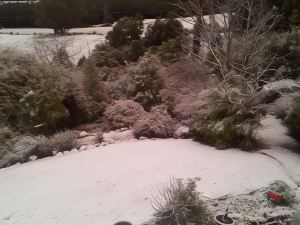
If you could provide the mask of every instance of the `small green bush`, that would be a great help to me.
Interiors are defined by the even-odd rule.
[[[61,65],[67,67],[67,68],[72,67],[72,61],[71,63],[69,55],[65,47],[62,47],[60,48],[55,52],[53,57],[52,64],[59,65]]]
[[[137,17],[124,17],[119,20],[113,28],[113,30],[108,33],[106,37],[110,45],[116,48],[126,45],[128,45],[134,40],[140,40],[143,32],[143,21],[141,18]]]
[[[147,116],[148,117],[143,118],[135,123],[133,130],[136,137],[160,138],[170,138],[174,136],[175,129],[176,123],[168,113],[166,107],[162,107],[158,106],[153,108],[152,108],[150,112]]]
[[[61,132],[54,135],[42,141],[38,146],[34,153],[34,154],[40,158],[48,157],[53,155],[53,151],[60,152],[69,151],[73,149],[75,147],[77,138],[78,138],[78,133],[74,131],[64,131],[66,132]]]
[[[259,142],[255,138],[255,132],[256,128],[260,126],[260,120],[264,112],[259,110],[257,111],[245,107],[239,106],[234,106],[229,103],[225,103],[217,108],[215,108],[204,113],[197,113],[193,116],[191,124],[191,131],[196,140],[200,141],[218,148],[220,149],[233,148],[240,148],[243,150],[251,150],[259,147]]]
[[[146,113],[143,107],[138,103],[131,100],[119,100],[114,102],[106,108],[104,114],[110,125],[112,129],[116,129],[128,127],[132,127],[139,119],[144,118],[146,117]]]
[[[160,191],[160,195],[155,198],[154,201],[153,207],[155,211],[154,217],[154,225],[173,225],[177,224],[184,225],[188,225],[192,224],[197,225],[214,225],[213,217],[204,202],[200,199],[199,194],[196,190],[196,185],[195,181],[191,180],[185,183],[181,180],[172,180],[170,183],[165,185]]]
[[[158,54],[162,62],[163,61],[169,61],[173,60],[178,59],[184,55],[184,53],[181,47],[180,38],[175,38],[177,39],[171,39],[166,42],[163,43],[158,49]]]
[[[288,128],[289,128],[290,134],[298,140],[300,141],[300,93],[296,98],[295,96],[293,108],[291,110],[288,114],[284,121]]]
[[[87,59],[85,55],[84,55],[78,60],[77,65],[77,66],[81,67],[79,66],[83,66]]]
[[[150,61],[141,66],[141,69],[135,73],[131,74],[129,81],[129,91],[130,95],[134,97],[135,101],[136,101],[142,104],[144,108],[148,111],[152,108],[150,107],[157,105],[161,103],[161,99],[160,92],[164,86],[163,81],[159,76],[157,73],[157,70]]]
[[[163,42],[166,42],[171,39],[174,39],[179,36],[182,35],[183,29],[182,23],[173,18],[169,18],[165,20],[157,19],[153,25],[149,26],[146,32],[145,37],[146,42],[148,46],[158,46],[162,45]]]
[[[100,44],[102,45],[97,45],[95,49],[93,51],[91,55],[90,60],[93,62],[95,66],[100,67],[107,67],[111,68],[116,67],[123,65],[125,65],[125,60],[122,51],[119,50],[113,47],[108,44]]]

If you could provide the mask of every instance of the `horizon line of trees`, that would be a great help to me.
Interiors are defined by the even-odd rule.
[[[145,18],[150,18],[165,17],[171,11],[175,10],[176,8],[173,4],[177,0],[149,0],[142,2],[135,0],[86,0],[73,4],[69,9],[65,9],[64,12],[67,10],[73,10],[74,7],[82,7],[84,10],[84,15],[77,15],[81,17],[80,26],[92,25],[97,24],[114,22],[125,16],[133,16],[138,13]],[[14,28],[17,27],[43,27],[47,24],[41,22],[41,13],[40,6],[45,1],[41,0],[40,3],[9,3],[0,5],[0,27]],[[50,2],[57,4],[56,0],[50,0]],[[60,3],[68,2],[63,0]]]

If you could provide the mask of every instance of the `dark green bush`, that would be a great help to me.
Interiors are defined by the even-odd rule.
[[[280,59],[276,60],[274,64],[272,66],[273,69],[280,69],[285,77],[292,78],[294,79],[298,77],[300,73],[300,39],[299,34],[295,31],[291,33],[286,33],[280,34],[279,38],[277,38],[270,43],[269,50],[272,55],[274,55]]]
[[[114,29],[107,34],[106,38],[109,42],[110,45],[116,48],[126,45],[128,45],[134,40],[140,40],[143,32],[143,21],[141,18],[137,17],[124,17],[119,20],[113,28]]]
[[[142,104],[147,111],[149,111],[153,105],[154,106],[160,104],[161,102],[160,90],[162,90],[163,86],[163,81],[159,76],[157,73],[157,69],[150,63],[148,62],[141,66],[141,69],[135,73],[131,74],[129,82],[129,91],[131,96],[138,102]]]
[[[197,113],[193,116],[191,126],[191,131],[195,139],[218,148],[220,149],[233,148],[240,148],[244,150],[251,150],[259,147],[259,143],[255,138],[255,129],[260,126],[260,120],[264,112],[259,110],[255,111],[255,110],[240,106],[234,106],[229,103],[226,103],[205,113]]]
[[[104,44],[100,45],[97,45],[95,49],[93,51],[90,58],[94,65],[98,67],[107,67],[111,68],[116,67],[123,65],[125,65],[125,60],[122,51],[110,46],[109,44]]]
[[[129,44],[131,45],[123,47],[123,53],[126,60],[130,62],[135,62],[139,60],[141,56],[142,57],[145,54],[146,50],[145,45],[144,47],[144,42],[141,40],[134,40]]]
[[[300,94],[296,97],[295,98],[293,107],[291,110],[288,114],[284,121],[285,123],[288,127],[291,135],[300,141]]]
[[[174,39],[182,34],[183,30],[183,27],[181,23],[177,20],[172,18],[169,18],[165,20],[157,19],[153,25],[149,26],[149,27],[146,32],[145,37],[146,42],[148,46],[158,46],[162,45],[162,43],[167,41],[171,39]]]
[[[175,39],[171,39],[166,42],[163,43],[158,49],[158,54],[162,62],[163,61],[169,61],[177,59],[183,56],[184,54],[184,53],[181,46],[180,38],[179,37]]]

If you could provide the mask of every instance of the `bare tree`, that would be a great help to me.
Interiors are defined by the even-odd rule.
[[[273,69],[272,65],[279,59],[276,55],[268,53],[269,38],[274,35],[273,28],[278,21],[279,17],[264,0],[189,0],[177,5],[185,12],[186,22],[194,25],[193,37],[194,43],[190,51],[194,58],[214,69],[214,71],[219,77],[218,89],[227,100],[234,104],[241,104],[246,105],[252,103],[262,86],[281,77],[281,73]],[[265,76],[268,74],[272,74],[272,76]]]
[[[75,58],[76,56],[80,55],[81,51],[81,48],[76,48],[72,45],[74,45],[74,39],[73,37],[63,36],[64,37],[60,36],[50,35],[52,36],[47,36],[43,37],[39,36],[34,38],[34,45],[35,53],[39,60],[45,62],[49,64],[58,64],[63,65],[67,67],[72,67],[72,64],[71,59]]]

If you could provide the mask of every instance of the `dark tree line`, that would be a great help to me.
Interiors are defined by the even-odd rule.
[[[165,17],[169,11],[175,11],[177,10],[173,3],[177,3],[177,0],[148,0],[144,1],[138,0],[63,0],[41,0],[39,4],[19,3],[12,3],[0,5],[0,26],[7,27],[49,27],[53,28],[59,33],[74,26],[82,26],[87,25],[113,22],[125,16],[133,16],[138,13],[145,18],[150,18]],[[282,16],[282,20],[280,24],[281,29],[289,30],[294,25],[300,25],[300,0],[268,0],[272,5],[276,7]]]
[[[90,0],[72,1],[64,0],[60,1],[52,0],[41,0],[40,4],[18,3],[11,3],[0,5],[0,27],[42,27],[49,26],[50,22],[43,14],[49,16],[57,17],[56,20],[69,14],[73,15],[75,13],[67,11],[81,11],[76,13],[75,20],[80,19],[80,21],[76,21],[76,25],[80,26],[112,22],[117,20],[125,16],[133,16],[138,13],[145,18],[165,17],[169,11],[174,10],[175,6],[169,3],[175,3],[177,0],[149,0],[145,1],[135,0]],[[63,16],[59,16],[59,12],[63,12]],[[54,10],[56,12],[50,12]],[[70,1],[70,6],[68,5]]]

